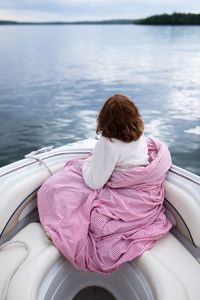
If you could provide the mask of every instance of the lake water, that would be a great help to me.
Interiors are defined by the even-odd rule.
[[[173,163],[200,175],[200,125],[199,121],[200,113],[200,26],[142,26],[128,25],[80,26],[0,26],[0,33],[0,162],[1,166],[20,159],[29,152],[48,145],[58,146],[81,139],[95,136],[96,116],[104,101],[112,94],[121,93],[128,95],[138,106],[145,122],[145,133],[156,137],[166,142],[172,154]]]

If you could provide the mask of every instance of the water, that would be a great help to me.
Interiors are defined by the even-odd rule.
[[[166,142],[172,154],[173,163],[200,175],[200,125],[199,121],[200,113],[200,83],[199,79],[200,61],[200,26],[136,26],[132,25],[122,26],[74,26],[0,26],[0,33],[0,165],[2,166],[22,158],[26,154],[41,147],[52,145],[58,146],[81,139],[95,136],[96,116],[103,102],[111,95],[117,93],[123,93],[132,98],[138,106],[145,122],[145,134],[152,135]]]

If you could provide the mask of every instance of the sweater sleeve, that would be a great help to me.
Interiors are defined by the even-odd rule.
[[[95,190],[103,187],[110,177],[115,167],[117,160],[117,156],[109,145],[110,144],[105,142],[105,138],[101,138],[96,144],[92,154],[89,158],[85,160],[82,168],[83,178],[86,185]]]

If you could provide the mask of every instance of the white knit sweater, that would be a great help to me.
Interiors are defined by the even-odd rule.
[[[148,165],[148,151],[146,139],[143,134],[137,141],[133,141],[129,143],[124,142],[113,138],[111,142],[111,140],[102,136],[95,146],[91,156],[85,160],[82,169],[83,174],[83,178],[86,184],[92,189],[98,189],[104,186],[104,185],[108,180],[114,170],[128,169],[132,167]]]

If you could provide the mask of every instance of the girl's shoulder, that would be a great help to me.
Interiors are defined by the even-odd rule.
[[[116,152],[117,153],[119,148],[122,143],[124,143],[124,142],[119,140],[115,138],[110,138],[112,139],[102,136],[101,136],[97,143],[98,143],[98,148],[103,148],[107,150],[108,151]]]
[[[110,148],[111,147],[112,148],[114,141],[114,139],[112,139],[102,136],[101,135],[98,141],[98,145],[99,144],[106,147]]]
[[[100,157],[109,157],[111,156],[116,158],[117,156],[118,158],[118,147],[116,147],[116,143],[108,138],[101,136],[99,140],[97,142],[93,150],[93,153]]]
[[[117,145],[125,143],[124,144],[126,143],[118,139],[114,138],[109,138],[102,136],[101,136],[99,140],[101,143],[107,145],[109,147],[115,147]]]
[[[99,142],[98,142],[101,146],[116,152],[126,151],[128,149],[132,149],[137,148],[138,150],[140,149],[144,149],[142,148],[147,147],[147,138],[146,138],[143,133],[139,138],[138,140],[134,141],[128,143],[115,138],[112,138],[112,139],[102,136],[100,137]]]

